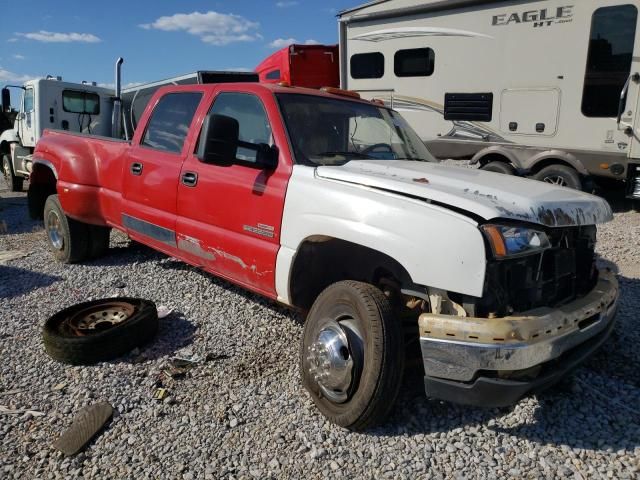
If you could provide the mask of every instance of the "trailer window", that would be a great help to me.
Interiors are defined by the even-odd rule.
[[[226,92],[228,93],[221,93],[217,96],[211,109],[211,113],[225,115],[233,118],[237,120],[239,124],[239,141],[256,144],[264,143],[271,145],[273,144],[271,127],[265,110],[260,99],[251,94]],[[242,147],[238,147],[236,155],[236,160],[253,163],[256,162],[257,151],[252,149]]]
[[[588,117],[616,117],[618,113],[620,94],[630,74],[637,19],[637,8],[632,5],[620,5],[611,7],[603,7],[596,10],[592,16],[591,29],[582,102],[582,113]]]
[[[280,70],[275,70],[268,72],[266,75],[266,79],[271,80],[279,80],[280,78]]]
[[[100,114],[100,98],[98,94],[84,91],[64,90],[62,93],[63,105],[63,109],[65,112],[81,114],[96,115]]]
[[[171,93],[162,97],[154,109],[143,138],[142,145],[167,152],[180,153],[197,108],[202,97],[202,93],[190,92],[183,93]]]
[[[394,71],[396,76],[401,77],[406,77],[429,76],[433,74],[434,70],[434,51],[430,48],[416,48],[414,49],[406,49],[397,51],[394,56]]]
[[[379,52],[373,52],[371,53],[355,54],[351,56],[350,63],[351,77],[355,79],[362,79],[381,78],[384,74],[384,55]]]

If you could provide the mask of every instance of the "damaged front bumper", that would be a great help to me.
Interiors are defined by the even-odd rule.
[[[583,297],[556,308],[538,308],[517,316],[491,319],[453,316],[424,313],[419,318],[420,340],[425,372],[425,388],[428,396],[458,403],[491,407],[511,405],[530,392],[541,390],[553,384],[586,359],[606,340],[613,328],[619,292],[617,279],[610,271],[602,271],[594,289]]]

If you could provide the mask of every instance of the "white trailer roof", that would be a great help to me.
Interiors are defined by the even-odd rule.
[[[408,15],[412,15],[431,12],[461,8],[472,7],[478,5],[492,3],[498,3],[506,0],[375,0],[364,4],[341,11],[338,15],[340,21],[347,22],[371,20],[379,18],[390,18]]]

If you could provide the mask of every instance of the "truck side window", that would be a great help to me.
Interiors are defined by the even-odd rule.
[[[272,133],[268,118],[261,101],[254,95],[242,93],[221,93],[217,96],[211,109],[211,113],[225,115],[236,119],[239,123],[239,140],[256,144],[261,143],[272,144]],[[236,156],[238,160],[248,162],[255,162],[257,153],[255,150],[239,147]]]
[[[588,117],[616,117],[618,113],[620,94],[630,74],[638,13],[635,5],[619,5],[610,7],[603,7],[595,10],[592,19],[582,103],[582,113]]]
[[[29,88],[25,91],[24,98],[24,112],[26,113],[30,112],[34,110],[34,90],[33,88]]]
[[[277,69],[267,73],[265,78],[269,80],[279,80],[281,75],[280,71],[281,70]]]
[[[380,78],[384,76],[384,55],[379,52],[373,52],[371,53],[355,54],[350,57],[350,70],[352,78],[357,79]]]
[[[154,109],[148,124],[141,144],[156,149],[174,153],[180,153],[197,108],[202,97],[202,93],[192,92],[171,93],[162,97]]]

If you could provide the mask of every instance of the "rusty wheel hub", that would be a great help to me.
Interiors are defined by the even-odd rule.
[[[135,310],[134,306],[128,303],[122,302],[112,302],[94,306],[78,312],[66,320],[64,324],[71,333],[77,336],[82,336],[94,334],[109,329],[126,321],[131,317]]]

